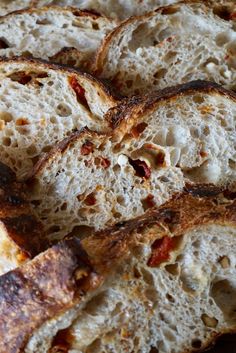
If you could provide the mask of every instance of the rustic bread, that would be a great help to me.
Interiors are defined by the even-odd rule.
[[[28,179],[31,184],[30,198],[36,206],[40,218],[45,224],[49,239],[59,239],[74,230],[89,232],[90,228],[102,229],[106,226],[143,214],[147,208],[161,204],[170,198],[173,193],[183,189],[185,182],[200,182],[234,186],[236,180],[235,127],[236,105],[236,95],[232,92],[227,91],[216,84],[196,81],[144,97],[132,99],[109,111],[107,115],[116,130],[109,136],[85,130],[75,132],[58,144],[36,164]]]
[[[0,326],[1,347],[15,347],[11,352],[40,353],[57,353],[63,351],[77,353],[145,352],[174,353],[191,352],[204,348],[222,333],[236,331],[235,304],[235,260],[236,242],[235,195],[208,185],[199,185],[186,191],[158,209],[148,211],[145,216],[120,224],[82,240],[81,244],[86,253],[82,251],[76,240],[68,240],[40,255],[36,259],[16,270],[0,278],[0,314],[4,319]],[[5,308],[8,297],[16,303],[24,301],[24,306],[19,305],[12,308]],[[26,316],[24,328],[19,323],[23,310]],[[17,283],[17,289],[13,294],[9,289]],[[34,296],[33,309],[29,310]],[[9,335],[4,334],[9,326]]]
[[[28,351],[25,347],[29,339],[36,330],[46,321],[57,316],[82,302],[83,296],[88,295],[92,291],[101,283],[102,279],[94,272],[87,256],[76,239],[71,239],[54,246],[21,267],[10,272],[0,277],[0,311],[1,315],[0,328],[0,336],[1,340],[0,353],[20,353]],[[35,353],[38,352],[36,347]]]
[[[213,13],[213,9],[205,6],[202,2],[181,3],[161,8],[146,15],[129,19],[121,24],[106,36],[98,52],[94,69],[95,73],[100,77],[110,79],[116,88],[126,95],[137,94],[197,79],[214,81],[230,89],[236,89],[235,83],[236,77],[236,63],[235,59],[236,45],[236,36],[235,21],[226,21]]]
[[[90,61],[93,57],[104,36],[115,26],[115,22],[99,15],[87,11],[83,11],[73,8],[49,7],[37,9],[36,8],[15,12],[0,18],[0,31],[1,35],[0,48],[0,56],[9,57],[22,55],[29,57],[29,56],[47,60],[57,54],[58,57],[62,49],[66,47],[71,47],[83,56],[83,62],[79,62],[87,68]]]
[[[98,130],[107,130],[108,126],[103,118],[106,111],[118,102],[105,85],[88,74],[38,61],[25,59],[0,60],[0,93],[1,97],[0,104],[0,159],[12,168],[20,178],[27,173],[41,152],[45,152],[57,141],[65,137],[70,131],[86,126]]]
[[[26,261],[38,254],[43,249],[47,247],[47,242],[44,237],[42,224],[38,221],[29,203],[26,199],[25,190],[25,185],[17,182],[15,174],[4,164],[0,163],[0,275],[10,270],[19,266]]]

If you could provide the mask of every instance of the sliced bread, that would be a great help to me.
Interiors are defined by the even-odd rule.
[[[115,129],[110,136],[85,130],[76,132],[58,144],[36,164],[29,177],[31,185],[30,198],[37,207],[39,217],[44,223],[50,239],[59,239],[74,230],[89,232],[90,228],[102,229],[106,226],[141,215],[149,208],[161,204],[170,198],[174,193],[183,189],[185,183],[212,183],[219,186],[228,185],[235,187],[236,175],[235,128],[236,106],[236,93],[227,91],[216,84],[198,81],[165,90],[147,97],[134,98],[109,111],[107,118]]]
[[[204,348],[215,340],[221,333],[236,332],[235,300],[236,287],[235,278],[236,225],[235,212],[235,195],[226,190],[222,192],[208,185],[199,185],[189,189],[158,209],[149,211],[145,216],[113,227],[85,239],[81,243],[84,253],[76,240],[68,240],[49,250],[18,270],[13,271],[0,278],[0,291],[1,295],[0,314],[4,319],[1,323],[0,335],[2,343],[1,347],[15,347],[12,352],[39,353],[78,352],[82,353],[141,352],[177,353],[197,351]],[[9,309],[6,304],[9,297],[16,303],[25,303]],[[24,310],[25,316],[25,325],[21,328],[18,323]],[[11,288],[17,285],[17,289],[12,294]],[[4,334],[9,326],[9,335]]]
[[[117,103],[116,99],[105,85],[88,74],[38,61],[18,58],[0,61],[0,93],[1,97],[0,104],[0,160],[8,165],[21,177],[29,171],[41,152],[45,152],[57,141],[65,137],[73,130],[86,126],[98,130],[108,130],[108,125],[103,118],[106,111]]]
[[[28,57],[33,57],[48,60],[52,57],[54,60],[59,58],[61,50],[66,47],[70,47],[79,54],[83,56],[83,61],[79,61],[79,65],[87,68],[96,51],[105,35],[115,27],[115,22],[107,18],[91,12],[83,11],[73,8],[48,7],[38,9],[34,8],[15,12],[0,18],[0,56],[9,57],[22,55]]]
[[[36,217],[29,203],[26,199],[25,190],[25,185],[17,182],[15,174],[4,164],[0,163],[0,275],[19,266],[39,253],[48,246],[46,239],[44,238],[43,227]]]
[[[230,89],[236,89],[235,83],[236,77],[236,34],[235,21],[226,21],[213,13],[213,9],[200,2],[184,3],[160,8],[146,15],[129,19],[116,28],[106,36],[98,52],[94,69],[98,76],[111,80],[115,87],[126,95],[138,94],[156,89],[160,89],[165,87],[198,79],[214,81]]]

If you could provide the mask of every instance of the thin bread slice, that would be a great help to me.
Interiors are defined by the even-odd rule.
[[[120,0],[116,1],[112,0],[36,0],[35,6],[41,6],[50,5],[71,6],[94,10],[113,18],[121,19],[125,19],[131,16],[138,15],[142,15],[155,9],[161,6],[177,3],[179,0],[132,0],[126,1]],[[203,3],[206,3],[213,7],[214,9],[222,18],[227,19],[231,18],[236,20],[235,13],[235,1],[221,0],[217,1],[211,0],[202,0]]]
[[[0,353],[16,353],[26,352],[25,346],[31,336],[45,321],[58,316],[64,311],[69,311],[72,306],[78,305],[89,292],[95,289],[102,280],[102,278],[95,274],[87,256],[80,245],[79,241],[75,239],[71,239],[62,242],[49,249],[21,267],[10,272],[0,277],[0,310],[1,314],[0,331],[1,342],[0,349]]]
[[[87,126],[98,131],[110,129],[103,117],[107,110],[117,104],[117,100],[108,88],[101,82],[88,74],[71,69],[50,64],[36,60],[19,58],[17,59],[4,59],[0,61],[0,93],[1,97],[0,104],[0,159],[12,168],[20,178],[27,173],[35,162],[41,152],[45,152],[57,141],[67,136],[72,130]]]
[[[25,185],[17,182],[15,174],[4,164],[0,163],[0,275],[19,266],[30,259],[35,256],[48,246],[47,241],[43,236],[43,226],[36,217],[29,203],[26,198],[25,191]]]
[[[94,70],[98,76],[111,80],[113,84],[122,94],[129,95],[139,94],[156,89],[161,89],[178,83],[182,83],[197,79],[214,81],[230,89],[235,89],[236,71],[235,53],[236,49],[236,40],[235,21],[226,21],[214,14],[212,8],[206,6],[201,2],[193,2],[187,3],[183,2],[158,9],[146,15],[129,19],[121,24],[106,36],[98,52]]]
[[[87,353],[110,352],[149,352],[156,349],[161,353],[171,353],[192,352],[204,348],[222,333],[235,332],[236,325],[235,308],[235,253],[236,241],[235,195],[226,190],[222,192],[208,185],[200,185],[189,189],[158,209],[151,210],[143,217],[123,223],[82,240],[81,247],[75,239],[64,241],[19,269],[11,272],[0,278],[0,290],[1,296],[0,313],[4,319],[1,325],[0,333],[3,347],[15,347],[13,352],[38,353],[67,351]],[[6,309],[6,302],[9,297],[17,303],[24,299],[25,305]],[[18,323],[24,310],[26,316],[24,328],[20,328]],[[10,286],[14,286],[19,283],[16,291],[7,295]],[[5,335],[5,327],[9,327],[9,335]],[[32,302],[33,295],[40,299]],[[28,311],[32,304],[35,310]]]
[[[37,211],[41,220],[45,223],[46,230],[50,239],[59,238],[66,234],[79,229],[89,232],[90,228],[101,229],[105,227],[143,214],[148,208],[164,203],[176,192],[182,190],[186,182],[191,183],[212,183],[219,186],[228,185],[235,187],[236,175],[235,132],[236,96],[233,92],[227,91],[216,84],[198,81],[164,90],[147,97],[135,97],[110,110],[107,116],[114,129],[110,136],[85,130],[76,132],[58,144],[36,164],[29,178],[31,189],[29,197],[33,204],[37,205]]]
[[[0,31],[1,35],[0,56],[7,57],[20,56],[33,57],[48,60],[52,57],[52,60],[59,57],[62,49],[66,47],[71,47],[85,58],[82,62],[77,62],[82,66],[87,68],[101,42],[105,35],[115,27],[116,22],[97,14],[87,11],[81,11],[75,8],[48,7],[44,7],[39,9],[33,8],[15,12],[0,18]]]

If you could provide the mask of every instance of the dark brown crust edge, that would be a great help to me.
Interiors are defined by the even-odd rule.
[[[0,336],[1,340],[0,353],[18,353],[23,352],[26,344],[35,330],[48,320],[59,315],[81,301],[82,297],[88,292],[94,289],[101,284],[102,278],[94,272],[86,253],[80,244],[79,240],[75,238],[66,240],[53,247],[40,255],[30,262],[15,270],[11,271],[0,277]]]
[[[136,116],[140,117],[151,110],[154,110],[159,103],[165,100],[173,100],[181,96],[194,94],[198,92],[200,93],[213,94],[224,96],[229,99],[236,103],[236,93],[232,91],[228,90],[224,88],[220,85],[216,83],[208,81],[200,80],[196,80],[184,84],[180,84],[172,87],[168,87],[162,90],[157,91],[147,95],[141,96],[134,96],[129,99],[124,100],[119,104],[113,108],[112,108],[106,113],[105,118],[113,129],[117,128],[123,120],[127,120],[131,117]]]

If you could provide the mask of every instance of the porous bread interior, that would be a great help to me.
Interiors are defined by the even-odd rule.
[[[116,24],[105,17],[100,17],[96,18],[89,15],[80,16],[68,9],[42,8],[44,9],[36,9],[10,15],[6,17],[0,18],[0,39],[6,43],[7,48],[0,49],[0,56],[9,57],[22,55],[25,56],[31,56],[47,60],[52,56],[59,52],[63,47],[72,47],[77,49],[82,52],[86,60],[90,60],[93,56],[103,38]]]
[[[0,93],[1,97],[0,104],[0,159],[15,171],[19,177],[25,176],[32,166],[41,152],[46,152],[54,143],[63,138],[74,129],[78,129],[85,126],[98,130],[106,129],[106,125],[102,120],[105,113],[113,104],[112,100],[101,87],[92,79],[87,76],[85,76],[64,70],[51,69],[45,65],[39,63],[31,64],[28,62],[13,62],[0,62]],[[75,76],[80,86],[84,88],[87,105],[82,102],[78,101],[75,93],[69,83],[69,78]],[[30,76],[34,79],[26,84],[20,83],[16,76],[22,73]]]
[[[144,0],[146,1],[140,0],[119,0],[117,1],[111,0],[54,0],[38,0],[38,6],[52,5],[67,6],[73,6],[78,7],[82,9],[92,9],[113,18],[123,19],[135,15],[142,14],[155,8],[156,7],[171,4],[177,2],[177,0]]]
[[[236,322],[235,308],[236,304],[235,257],[236,245],[235,241],[236,231],[234,227],[214,224],[199,226],[181,236],[178,247],[172,254],[172,259],[158,267],[152,268],[147,265],[151,252],[151,245],[147,241],[146,237],[140,237],[137,245],[120,265],[114,274],[109,276],[106,282],[91,299],[87,300],[83,305],[61,316],[57,321],[53,320],[53,328],[52,333],[48,329],[50,323],[44,324],[31,339],[25,353],[44,353],[49,347],[56,332],[62,328],[68,327],[70,322],[74,321],[70,328],[68,337],[74,337],[70,342],[71,348],[68,353],[101,353],[123,352],[148,353],[155,348],[161,353],[177,353],[187,351],[194,351],[204,347],[219,334],[235,330]],[[149,230],[155,231],[155,226]]]
[[[13,0],[15,1],[9,0],[1,0],[0,7],[0,16],[6,15],[7,14],[13,11],[19,10],[28,7],[31,3],[31,1],[29,0]]]
[[[236,33],[233,22],[228,22],[215,15],[201,3],[189,5],[175,5],[172,9],[151,14],[147,16],[129,20],[105,40],[98,55],[98,74],[102,77],[112,80],[113,84],[124,94],[129,95],[137,94],[197,79],[214,81],[230,89],[235,89],[236,71]]]
[[[29,196],[33,204],[37,205],[37,211],[45,225],[49,239],[59,239],[75,229],[78,235],[89,227],[97,229],[122,221],[133,218],[144,213],[151,196],[151,204],[160,205],[170,198],[174,193],[182,190],[186,181],[191,182],[212,183],[216,185],[226,185],[235,182],[236,174],[235,129],[236,103],[227,97],[216,93],[211,94],[195,92],[191,94],[177,96],[173,103],[172,99],[159,102],[156,107],[134,121],[130,118],[130,127],[127,121],[126,131],[122,131],[120,140],[115,144],[111,139],[84,134],[70,145],[65,152],[56,154],[52,162],[46,163],[35,177],[34,187]],[[151,172],[150,177],[140,177],[130,163],[131,160],[144,162]],[[81,155],[81,149],[88,141],[93,143],[94,152],[87,155]],[[133,137],[132,132],[136,125],[144,124],[144,130],[139,137]],[[163,160],[159,165],[157,157],[161,154]],[[115,130],[114,137],[120,136]]]

